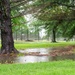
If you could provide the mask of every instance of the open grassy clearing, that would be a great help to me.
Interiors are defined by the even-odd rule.
[[[67,60],[63,61],[56,61],[50,62],[36,63],[32,64],[34,63],[22,64],[7,64],[9,65],[5,64],[0,64],[0,75],[75,75],[75,61]]]
[[[63,46],[75,45],[75,42],[74,41],[70,42],[61,42],[53,43],[46,41],[45,42],[43,41],[44,42],[39,41],[35,42],[31,42],[19,41],[15,41],[15,45],[16,49],[20,50],[20,49],[33,48],[42,48],[55,47],[63,47],[61,46],[65,47]],[[0,44],[0,46],[1,46],[1,45]]]
[[[71,45],[75,45],[75,42],[60,42],[56,43],[44,42],[24,42],[20,43],[22,42],[18,43],[19,42],[15,43],[15,47],[18,49],[22,49],[31,48],[42,48],[55,47],[67,46]]]

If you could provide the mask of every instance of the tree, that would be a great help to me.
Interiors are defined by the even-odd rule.
[[[1,45],[2,43],[1,49],[1,53],[4,54],[15,53],[19,52],[15,49],[14,44],[14,42],[12,34],[12,24],[11,19],[14,18],[22,16],[21,11],[20,13],[21,9],[24,10],[21,8],[20,7],[18,8],[17,7],[21,5],[21,7],[23,3],[27,2],[29,1],[23,0],[19,1],[21,0],[0,0],[0,16],[1,30]],[[18,9],[18,15],[16,17],[16,15],[11,17],[11,9],[15,9],[16,7]]]
[[[10,53],[15,52],[13,53],[19,52],[15,49],[14,45],[13,36],[12,35],[12,31],[11,18],[11,13],[10,15],[11,11],[10,6],[10,1],[8,0],[1,0],[0,3],[1,9],[0,7],[1,11],[0,9],[1,19],[1,27],[2,25],[3,29],[1,29],[1,44],[2,44],[1,48],[1,52],[2,54],[6,53]]]
[[[46,22],[47,21],[51,20],[60,22],[60,21],[64,20],[68,21],[66,20],[75,20],[75,16],[73,12],[73,16],[72,14],[70,14],[73,10],[74,12],[74,6],[75,8],[74,1],[75,0],[0,0],[0,22],[1,26],[0,24],[1,32],[1,41],[2,39],[1,43],[2,43],[1,49],[1,53],[16,53],[17,51],[14,47],[14,43],[12,33],[12,22],[11,22],[12,20],[10,19],[22,16],[27,14],[31,14],[35,13],[33,14],[37,16],[34,17],[38,16],[38,18],[43,20],[44,22],[44,19],[47,19]],[[65,15],[67,13],[62,12],[61,14],[61,12],[57,13],[56,10],[54,14],[53,12],[51,11],[55,8],[58,8],[56,7],[64,7],[68,9],[69,9],[68,13],[69,14]],[[14,11],[14,10],[18,11],[17,14],[15,14],[11,16],[12,11]],[[45,17],[42,16],[48,14],[49,14],[49,15],[45,16]],[[51,15],[50,14],[49,11],[50,12],[52,12]],[[47,18],[49,16],[48,20]],[[48,10],[48,13],[47,11]]]
[[[26,20],[23,15],[22,17],[20,17],[12,19],[12,27],[13,33],[15,37],[13,37],[17,39],[16,40],[18,39],[18,35],[21,35],[21,37],[19,36],[22,41],[22,35],[24,35],[26,31],[27,27]]]
[[[43,21],[46,21],[45,28],[47,28],[48,32],[49,30],[52,31],[52,35],[53,33],[52,38],[52,42],[56,42],[55,38],[56,36],[56,34],[59,28],[63,26],[59,26],[63,24],[61,23],[65,23],[63,21],[67,22],[68,21],[72,22],[70,21],[75,20],[75,16],[74,13],[72,13],[74,10],[74,6],[75,8],[74,4],[74,0],[36,0],[34,4],[37,4],[36,7],[39,8],[38,15],[34,16],[37,18]],[[70,32],[68,33],[73,33],[74,32]],[[74,27],[73,30],[71,29],[73,31],[74,31]],[[53,22],[53,23],[50,22],[54,21]],[[47,22],[48,20],[48,24]],[[73,27],[75,26],[71,26]],[[71,35],[73,34],[69,34]],[[65,26],[66,28],[66,25]]]
[[[34,34],[35,34],[34,37],[35,35],[35,40],[38,40],[39,42],[40,38],[40,34],[39,34],[42,29],[44,28],[42,24],[44,24],[44,22],[40,20],[36,19],[35,19],[29,24],[32,26]]]

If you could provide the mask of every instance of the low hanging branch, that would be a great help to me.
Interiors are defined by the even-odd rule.
[[[19,2],[26,1],[24,0],[12,0],[14,1],[10,1],[10,4]]]
[[[75,5],[67,4],[59,2],[52,2],[53,4],[57,4],[62,6],[71,7],[75,7]]]
[[[26,4],[28,1],[22,1],[20,2],[15,5],[10,7],[12,9],[14,9],[19,6]]]
[[[44,9],[48,6],[49,6],[50,3],[46,4],[48,5],[43,5],[43,4],[37,7],[34,7],[34,5],[30,5],[28,9],[22,12],[19,12],[21,13],[13,17],[10,17],[12,18],[10,19],[15,18],[29,14],[34,14],[36,15],[37,14]],[[26,6],[26,8],[27,8],[27,7]],[[41,9],[40,10],[40,8],[41,8]],[[36,14],[35,14],[35,13],[36,13]]]
[[[25,5],[31,1],[34,1],[32,0],[23,0],[21,1],[17,1],[19,2],[15,5],[10,7],[12,9],[17,9],[15,8],[21,6]],[[14,3],[15,3],[15,2],[14,1]]]
[[[64,6],[73,8],[74,7],[75,7],[74,5],[71,5],[59,2],[49,2],[51,3],[48,2],[44,4],[42,4],[37,7],[34,6],[33,8],[33,6],[29,8],[26,10],[24,8],[25,11],[19,13],[18,15],[11,17],[11,19],[14,18],[22,16],[29,14],[31,14],[35,13],[35,15],[39,16],[37,14],[39,13],[44,9],[49,6],[53,6],[54,4]],[[11,2],[11,3],[15,2],[13,3],[18,2],[20,2],[14,6],[11,7],[11,9],[13,9],[24,4],[28,3],[30,1],[34,1],[32,0],[20,0],[22,1],[18,0],[15,0]],[[74,16],[73,18],[61,18],[67,20],[69,19],[70,21],[70,19],[75,20]],[[58,20],[56,19],[54,18],[54,20]],[[53,20],[52,17],[51,19]],[[59,18],[58,17],[58,19],[59,19]]]

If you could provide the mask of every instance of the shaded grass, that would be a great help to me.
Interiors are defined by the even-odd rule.
[[[26,42],[24,43],[15,43],[15,47],[18,49],[22,49],[31,48],[42,48],[55,47],[63,47],[61,46],[65,47],[63,46],[75,45],[75,42],[60,42],[56,43],[44,42]]]
[[[75,61],[67,60],[63,61],[57,61],[49,62],[37,63],[31,64],[33,63],[23,64],[8,64],[10,65],[5,64],[1,65],[3,64],[0,64],[0,75],[75,75]]]

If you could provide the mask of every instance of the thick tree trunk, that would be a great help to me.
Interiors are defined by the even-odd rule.
[[[14,47],[14,43],[12,33],[12,29],[11,28],[13,27],[9,26],[7,26],[9,24],[6,24],[7,27],[4,29],[6,30],[1,30],[1,45],[2,43],[1,49],[1,53],[5,54],[9,53],[13,53],[11,52],[16,53],[17,51]]]
[[[4,28],[5,29],[1,29],[1,45],[2,43],[1,50],[2,55],[3,54],[15,53],[19,52],[14,48],[14,43],[12,33],[11,19],[10,16],[11,16],[10,13],[11,12],[10,9],[10,0],[2,0],[2,13],[1,24]]]

